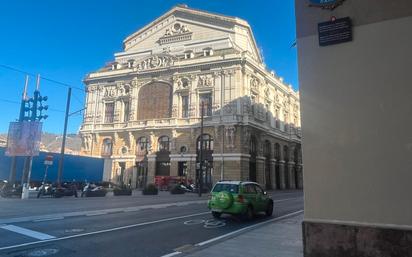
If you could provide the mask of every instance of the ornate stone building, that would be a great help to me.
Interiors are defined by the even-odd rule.
[[[104,180],[129,183],[134,187],[153,181],[155,176],[183,176],[194,180],[199,157],[201,104],[204,103],[204,114],[203,157],[205,165],[204,180],[209,184],[221,179],[254,180],[270,188],[282,189],[302,187],[302,172],[300,142],[300,112],[299,93],[295,91],[273,72],[267,70],[255,42],[251,28],[247,22],[242,19],[209,13],[182,6],[177,6],[124,40],[124,51],[116,54],[113,62],[98,70],[87,75],[85,81],[87,94],[84,121],[81,128],[82,154],[105,157]]]

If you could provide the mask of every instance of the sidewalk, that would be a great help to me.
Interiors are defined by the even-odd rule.
[[[266,225],[244,233],[238,236],[213,245],[193,253],[190,253],[183,256],[190,257],[207,257],[214,256],[237,257],[245,256],[250,257],[303,257],[302,232],[301,224],[303,220],[303,214],[299,214],[299,215],[268,224]]]

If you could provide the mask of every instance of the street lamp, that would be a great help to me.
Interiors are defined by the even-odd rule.
[[[202,101],[201,104],[201,127],[200,140],[199,159],[199,168],[197,174],[197,180],[198,184],[197,189],[198,187],[198,194],[200,198],[202,194],[203,178],[203,138],[204,130],[203,126],[204,114],[204,101]]]

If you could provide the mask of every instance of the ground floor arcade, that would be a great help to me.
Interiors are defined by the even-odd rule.
[[[282,160],[268,159],[262,156],[258,156],[255,161],[251,161],[251,156],[236,153],[222,155],[218,154],[214,155],[212,161],[205,164],[203,175],[204,184],[212,184],[220,180],[248,180],[255,181],[263,185],[268,189],[293,189],[302,188],[303,182],[302,165],[291,162],[286,162]],[[139,188],[148,183],[153,183],[156,176],[168,176],[179,177],[186,181],[191,182],[195,181],[198,167],[196,155],[187,154],[179,155],[169,155],[169,160],[158,159],[156,154],[146,156],[144,161],[138,161],[122,159],[105,159],[105,169],[104,180],[114,182],[119,184],[122,183],[129,185],[134,188]]]
[[[200,138],[200,128],[191,128],[130,131],[110,133],[100,133],[95,137],[96,143],[95,154],[100,154],[105,160],[103,180],[128,185],[134,188],[138,188],[155,181],[155,177],[164,176],[179,177],[190,182],[195,182],[198,174],[202,174],[204,184],[212,185],[219,180],[248,180],[255,181],[263,185],[268,189],[291,189],[302,188],[303,180],[303,168],[301,162],[301,150],[299,141],[291,139],[290,135],[263,132],[250,126],[233,125],[205,126],[203,134]],[[199,172],[201,159],[203,172]]]

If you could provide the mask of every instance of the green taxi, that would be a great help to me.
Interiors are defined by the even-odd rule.
[[[230,181],[221,181],[216,183],[211,192],[210,200],[208,202],[208,208],[211,210],[212,214],[215,218],[219,218],[223,213],[236,215],[240,215],[247,219],[252,219],[257,213],[264,212],[267,216],[271,216],[273,213],[273,201],[261,187],[260,185],[254,182]]]

